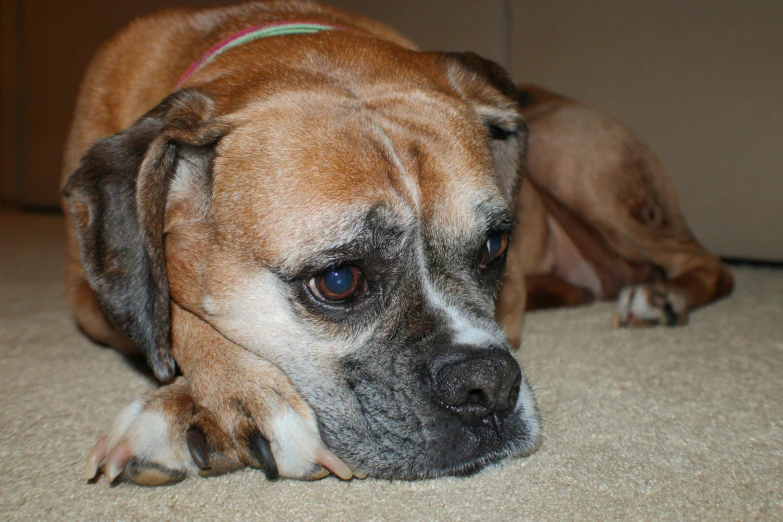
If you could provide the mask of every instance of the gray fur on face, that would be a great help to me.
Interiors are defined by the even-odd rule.
[[[502,331],[493,319],[493,299],[503,267],[494,267],[495,273],[482,275],[475,267],[475,245],[482,245],[486,238],[484,226],[478,226],[475,232],[480,236],[466,244],[432,236],[435,232],[409,231],[392,250],[396,257],[386,265],[380,307],[365,312],[371,316],[355,324],[346,335],[366,337],[366,343],[353,353],[336,361],[324,361],[316,379],[312,368],[292,367],[286,370],[317,413],[322,437],[329,447],[348,462],[375,477],[412,479],[451,474],[469,474],[506,457],[527,454],[535,448],[539,438],[538,415],[529,386],[522,374],[512,393],[514,404],[499,425],[491,419],[471,425],[464,422],[439,400],[433,388],[432,365],[435,359],[454,354],[508,354],[509,348]],[[320,320],[302,314],[301,321]]]

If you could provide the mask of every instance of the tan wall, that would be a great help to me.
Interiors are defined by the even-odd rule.
[[[3,79],[2,84],[2,174],[0,178],[0,199],[33,207],[59,207],[59,183],[63,146],[71,118],[79,83],[89,60],[99,45],[133,18],[166,6],[187,5],[217,5],[222,0],[36,0],[8,1],[2,0]],[[6,66],[6,54],[16,54],[16,67]],[[19,37],[16,41],[9,35],[13,32]]]
[[[682,206],[698,238],[721,255],[783,260],[783,49],[783,2],[755,0],[650,1],[646,0],[512,0],[512,49],[509,67],[515,79],[538,82],[596,106],[614,111],[645,137],[667,163],[682,200]]]

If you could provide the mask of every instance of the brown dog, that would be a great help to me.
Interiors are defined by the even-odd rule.
[[[268,477],[316,478],[327,474],[407,478],[470,473],[501,459],[533,451],[541,435],[531,391],[509,349],[518,347],[527,286],[530,304],[566,304],[615,295],[626,286],[646,283],[660,273],[666,281],[623,291],[621,319],[630,325],[678,314],[727,292],[731,276],[689,235],[661,171],[646,147],[617,121],[540,91],[517,91],[499,67],[472,54],[418,53],[410,42],[378,23],[308,2],[258,2],[218,10],[171,10],[135,22],[103,47],[86,73],[66,154],[64,193],[69,216],[69,258],[65,278],[68,301],[80,327],[93,339],[128,353],[143,352],[158,379],[169,382],[178,368],[184,376],[124,408],[88,457],[86,476],[92,479],[102,463],[110,481],[121,474],[140,484],[167,484],[190,474],[222,474],[245,465],[263,468]],[[530,178],[520,187],[527,132],[521,113],[531,121]]]
[[[641,138],[613,116],[532,85],[518,85],[517,103],[529,129],[527,165],[516,216],[515,240],[510,249],[505,282],[497,304],[497,319],[507,332],[512,346],[519,346],[524,310],[583,304],[596,299],[618,299],[617,325],[624,326],[682,325],[687,322],[689,311],[729,294],[733,286],[733,277],[723,263],[695,240],[678,205],[677,195],[660,160]]]

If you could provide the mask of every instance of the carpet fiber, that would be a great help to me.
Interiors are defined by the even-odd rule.
[[[732,297],[693,315],[689,326],[674,329],[620,330],[612,328],[612,303],[528,315],[521,358],[542,410],[545,440],[538,452],[525,459],[510,461],[472,477],[403,482],[372,480],[342,482],[332,477],[313,483],[265,480],[262,473],[250,469],[219,478],[193,479],[165,488],[85,483],[81,478],[85,456],[116,411],[155,384],[119,354],[93,345],[76,330],[66,307],[60,281],[64,247],[62,217],[0,211],[0,520],[125,520],[376,519],[694,520],[783,520],[783,270],[736,268],[737,287]]]

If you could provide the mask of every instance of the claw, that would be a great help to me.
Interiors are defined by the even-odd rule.
[[[121,440],[111,451],[106,458],[104,473],[109,482],[113,482],[122,472],[126,464],[132,455],[132,451],[129,442],[126,440]]]
[[[324,449],[319,450],[316,456],[316,462],[333,473],[335,475],[344,480],[350,480],[354,474],[351,468],[330,451],[324,448]]]
[[[264,472],[268,480],[273,480],[279,478],[279,472],[270,447],[268,442],[258,431],[254,431],[249,437],[248,441],[250,450]]]
[[[201,470],[208,469],[210,468],[209,458],[207,456],[207,450],[205,437],[201,429],[197,427],[192,427],[188,429],[186,438],[187,444],[191,457]]]
[[[98,440],[89,453],[85,467],[84,474],[84,480],[91,480],[96,476],[97,472],[107,453],[107,436],[103,436]]]

